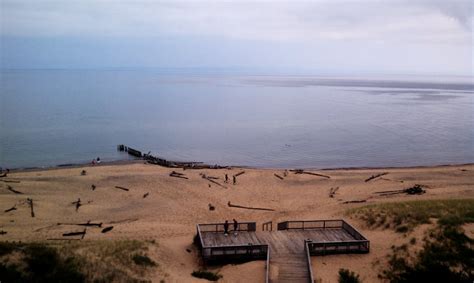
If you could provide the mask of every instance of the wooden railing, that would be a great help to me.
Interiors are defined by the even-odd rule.
[[[201,247],[201,253],[204,261],[213,260],[220,260],[218,259],[226,260],[233,259],[231,260],[246,259],[261,259],[269,256],[268,253],[268,245],[254,245],[250,244],[246,245],[212,246],[206,246],[203,240],[203,233],[219,233],[224,232],[224,223],[216,223],[212,224],[197,224],[197,234],[199,238],[199,242]],[[256,231],[256,222],[243,222],[238,224],[237,231]],[[233,232],[233,227],[228,230]]]
[[[367,240],[362,234],[346,222],[344,220],[343,223],[342,228],[351,235],[354,239],[359,240]]]
[[[272,231],[272,221],[268,221],[270,222],[266,222],[262,224],[262,231]]]
[[[308,248],[310,255],[320,255],[338,253],[368,253],[370,249],[370,242],[359,232],[349,224],[343,220],[318,220],[314,221],[287,221],[278,223],[278,230],[300,230],[323,229],[343,229],[354,238],[354,240],[342,241],[308,242]]]
[[[266,262],[265,267],[266,268],[265,273],[265,283],[269,283],[270,266],[270,247],[268,247],[267,254]]]
[[[323,242],[314,242],[308,243],[308,248],[311,255],[320,255],[342,253],[369,253],[369,241],[365,240],[365,241],[361,240],[357,241],[345,241]]]
[[[318,229],[339,228],[343,228],[344,220],[309,220],[307,221],[287,221],[278,223],[278,230],[289,230],[294,229],[301,230]]]
[[[201,232],[214,232],[218,233],[220,232],[224,232],[224,223],[214,223],[212,224],[197,224],[200,228]],[[256,222],[239,222],[238,225],[237,231],[250,231],[248,232],[256,231]],[[229,223],[229,231],[233,231],[233,223]]]
[[[311,243],[311,241],[307,240],[305,240],[304,248],[306,257],[308,271],[309,273],[309,277],[310,281],[308,282],[312,283],[314,282],[314,278],[312,268],[311,255],[309,249],[309,243]]]

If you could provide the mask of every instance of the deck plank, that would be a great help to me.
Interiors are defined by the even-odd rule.
[[[271,278],[271,282],[308,282],[309,276],[304,250],[304,241],[309,240],[316,242],[331,242],[352,241],[356,239],[345,230],[341,228],[330,228],[326,229],[290,230],[262,231],[255,232],[241,231],[234,235],[231,231],[227,236],[220,232],[201,232],[203,243],[205,247],[216,247],[242,245],[268,245],[271,251],[270,264],[271,268],[275,268],[279,271]]]

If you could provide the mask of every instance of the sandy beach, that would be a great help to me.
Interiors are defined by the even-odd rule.
[[[315,173],[329,176],[330,178],[307,174],[296,174],[277,169],[258,169],[240,168],[196,170],[171,169],[139,162],[130,164],[105,164],[94,166],[11,172],[7,177],[0,178],[0,229],[8,233],[0,236],[0,241],[55,241],[47,239],[61,238],[62,233],[83,230],[77,226],[61,225],[56,223],[82,223],[88,221],[114,227],[112,231],[102,234],[100,229],[88,229],[83,241],[131,239],[153,241],[157,243],[150,255],[159,267],[143,276],[154,282],[206,282],[191,276],[191,271],[199,269],[199,259],[196,248],[192,245],[197,223],[211,223],[234,219],[257,222],[258,230],[262,222],[292,220],[345,219],[372,241],[370,254],[313,257],[313,268],[316,278],[322,282],[336,282],[339,268],[348,268],[360,274],[362,282],[378,282],[377,270],[382,267],[392,245],[407,242],[407,236],[385,229],[370,229],[360,220],[345,214],[348,209],[369,204],[427,199],[474,199],[474,165],[464,165],[410,168],[310,170]],[[220,282],[264,282],[264,261],[256,261],[243,264],[212,267],[224,276]],[[404,189],[421,183],[427,190],[424,195],[412,195],[400,194],[388,196],[373,194],[378,191]],[[410,237],[421,238],[430,225],[422,225],[410,233]],[[236,205],[274,209],[274,211],[253,210],[229,207],[228,202]],[[33,198],[35,217],[31,217],[26,198]],[[368,177],[386,172],[388,174],[365,183]],[[467,235],[474,235],[474,227],[469,225],[465,227]],[[232,175],[242,171],[246,172],[236,178],[236,185],[232,181]],[[173,170],[188,179],[169,176]],[[329,196],[330,189],[339,187],[333,197]],[[216,177],[215,183],[203,178],[203,174],[208,177]],[[74,202],[79,199],[82,205],[76,210]],[[226,173],[230,179],[228,183],[223,182]],[[352,201],[365,201],[358,203],[344,203]],[[13,207],[17,210],[2,212]],[[12,192],[8,187],[22,194]]]

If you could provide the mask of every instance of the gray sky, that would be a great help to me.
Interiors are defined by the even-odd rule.
[[[465,0],[382,0],[269,1],[85,1],[0,0],[1,6],[0,24],[2,68],[71,68],[146,67],[256,68],[271,70],[313,71],[323,73],[432,73],[462,75],[473,75],[473,1]]]

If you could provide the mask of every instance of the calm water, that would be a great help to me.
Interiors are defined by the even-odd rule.
[[[472,78],[363,78],[353,79],[341,78],[246,76],[214,76],[168,75],[153,71],[79,71],[39,70],[35,71],[2,71],[0,90],[0,166],[13,168],[87,162],[99,156],[104,160],[114,160],[128,158],[125,154],[116,152],[116,144],[125,144],[169,159],[203,161],[207,163],[275,167],[308,167],[401,166],[474,162],[474,92]]]

